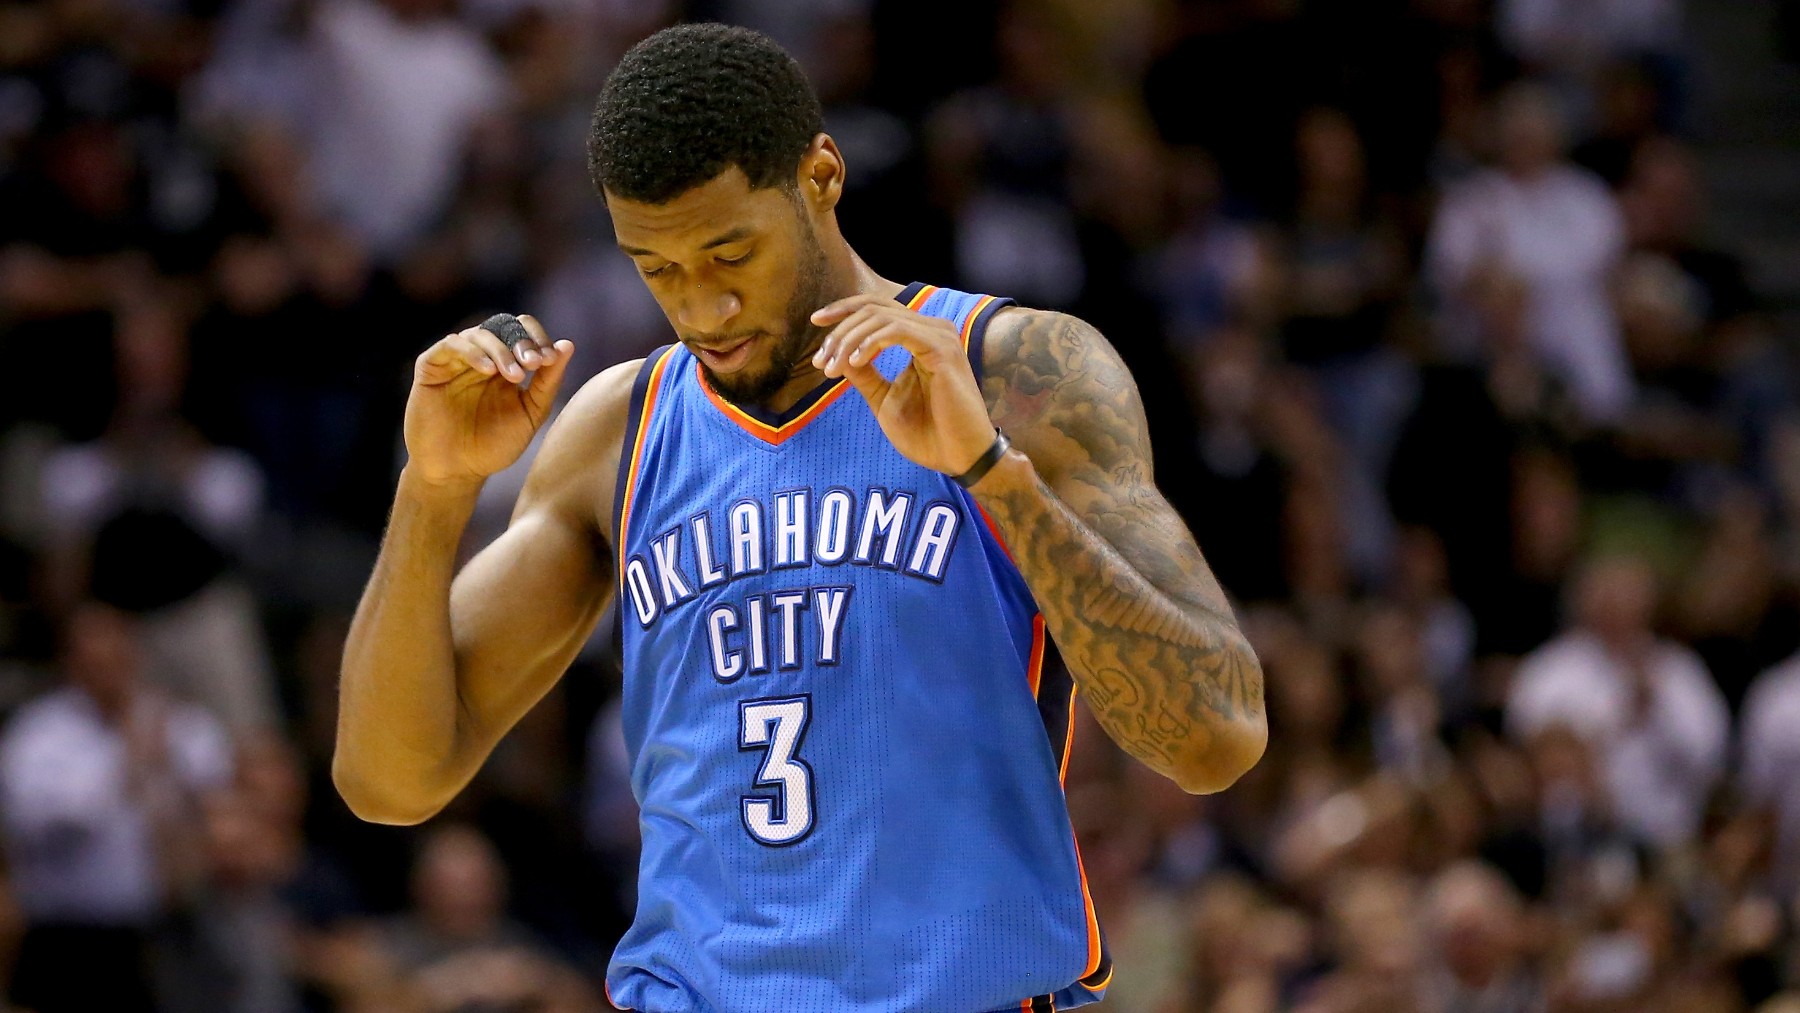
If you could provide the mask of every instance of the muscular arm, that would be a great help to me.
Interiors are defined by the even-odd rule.
[[[499,740],[556,682],[591,633],[613,584],[600,518],[609,517],[629,390],[637,362],[611,368],[584,387],[553,424],[528,478],[507,531],[455,574],[455,552],[480,486],[435,486],[403,472],[382,550],[349,632],[342,669],[334,782],[351,809],[364,820],[409,825],[433,816],[468,784]]]
[[[1194,794],[1222,790],[1257,762],[1266,742],[1261,669],[1190,532],[1154,485],[1145,415],[1131,375],[1107,341],[1085,322],[1062,314],[1013,309],[995,316],[984,349],[983,393],[993,420],[1013,439],[1016,449],[975,485],[975,496],[1002,533],[1081,691],[1104,729],[1126,751]]]

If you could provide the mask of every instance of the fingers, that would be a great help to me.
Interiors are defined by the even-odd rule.
[[[470,328],[458,334],[489,360],[497,365],[500,373],[513,382],[523,382],[529,367],[523,364],[524,342],[510,350],[497,335],[483,328]]]
[[[846,375],[846,371],[869,366],[880,352],[896,345],[908,348],[919,366],[929,371],[940,368],[953,350],[960,359],[960,345],[954,328],[935,318],[927,318],[899,307],[866,304],[850,311],[825,338],[813,359],[813,364],[828,376]]]
[[[536,356],[537,364],[530,368],[540,368],[554,363],[560,356],[559,345],[566,345],[572,348],[572,343],[566,341],[559,343],[552,341],[539,321],[529,314],[521,314],[518,318],[528,334],[531,344],[530,352]],[[521,342],[516,348],[525,348],[525,342]]]
[[[814,358],[814,365],[830,377],[843,375],[846,366],[850,364],[851,353],[860,351],[866,339],[888,325],[887,319],[871,314],[857,314],[845,320],[825,338]],[[860,360],[854,365],[863,365]]]
[[[873,408],[878,411],[891,385],[872,362],[881,349],[900,342],[902,323],[869,310],[855,311],[827,336],[814,358],[814,364],[829,377],[845,376],[858,389]]]
[[[514,383],[522,383],[528,374],[555,364],[567,356],[565,349],[574,347],[569,342],[553,343],[540,323],[530,315],[520,315],[519,320],[527,335],[509,348],[499,336],[482,327],[472,327],[446,336],[421,355],[417,364],[420,378],[429,382],[442,382],[468,369],[488,376],[499,375]]]
[[[469,329],[485,347],[487,343],[482,338],[486,336],[494,337],[504,349],[510,352],[510,358],[518,366],[520,371],[532,371],[540,369],[556,361],[558,354],[556,347],[539,321],[528,314],[522,314],[516,317],[526,336],[510,346],[483,326]],[[503,373],[516,382],[523,379],[522,372],[502,369]],[[499,360],[503,368],[506,360]]]
[[[892,300],[871,294],[860,293],[833,302],[815,311],[811,316],[812,322],[823,327],[842,320],[856,310],[864,306],[887,304],[893,305]]]
[[[416,379],[426,383],[441,383],[471,370],[484,375],[493,375],[499,371],[500,363],[464,331],[445,336],[422,353],[416,361]]]
[[[523,393],[536,419],[540,420],[545,417],[553,404],[573,356],[574,347],[571,341],[563,340],[550,345],[547,351],[550,361],[533,375],[530,383]]]

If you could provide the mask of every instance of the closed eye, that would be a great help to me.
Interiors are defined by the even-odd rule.
[[[752,255],[749,251],[734,258],[717,258],[718,262],[723,264],[736,266],[743,263],[750,259]]]

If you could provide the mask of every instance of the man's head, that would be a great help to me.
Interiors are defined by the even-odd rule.
[[[1471,859],[1448,867],[1434,879],[1424,901],[1425,919],[1441,961],[1466,987],[1485,988],[1506,973],[1518,958],[1525,911],[1517,892],[1494,868]]]
[[[1531,178],[1554,165],[1565,156],[1567,125],[1555,95],[1542,85],[1527,82],[1509,86],[1496,100],[1494,112],[1501,165],[1508,173],[1521,178]]]
[[[124,612],[96,602],[88,602],[77,606],[67,619],[63,632],[62,658],[64,670],[70,682],[88,695],[107,720],[118,720],[128,711],[137,688],[142,659],[138,628],[134,620]]]
[[[476,940],[493,932],[504,914],[508,890],[506,867],[492,841],[472,826],[456,823],[440,825],[423,840],[412,873],[412,896],[422,919],[441,936],[464,941]]]
[[[705,24],[678,26],[653,34],[626,54],[601,91],[589,140],[589,163],[595,186],[610,208],[619,245],[632,259],[682,340],[697,353],[713,386],[735,401],[754,403],[768,398],[790,378],[818,333],[808,318],[827,298],[828,259],[820,236],[839,242],[832,213],[842,188],[843,164],[834,142],[822,134],[821,105],[797,63],[770,39],[745,29]]]
[[[1623,649],[1646,642],[1651,637],[1658,603],[1658,579],[1654,567],[1645,559],[1630,555],[1612,555],[1593,559],[1584,564],[1575,578],[1573,592],[1576,617],[1581,625],[1616,649]]]

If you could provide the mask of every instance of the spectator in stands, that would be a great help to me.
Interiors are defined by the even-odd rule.
[[[1534,73],[1553,81],[1583,125],[1591,120],[1595,84],[1610,61],[1631,57],[1643,58],[1671,79],[1679,79],[1683,23],[1683,0],[1501,0],[1496,5],[1496,31],[1502,43]]]
[[[1743,700],[1741,733],[1738,745],[1738,775],[1744,798],[1772,812],[1776,828],[1773,877],[1783,895],[1790,896],[1800,889],[1800,655],[1795,656],[1761,674],[1751,685]]]
[[[1558,728],[1570,731],[1592,750],[1612,809],[1625,829],[1662,848],[1676,847],[1696,836],[1707,797],[1723,770],[1731,722],[1723,697],[1697,656],[1685,646],[1657,637],[1653,627],[1657,602],[1657,577],[1640,558],[1618,557],[1592,560],[1584,566],[1573,585],[1574,626],[1522,660],[1507,705],[1506,722],[1514,737],[1527,741]]]
[[[381,263],[394,263],[437,224],[458,186],[458,168],[481,120],[501,112],[508,100],[508,85],[496,55],[439,0],[332,0],[314,9],[308,45],[316,67],[313,133],[306,141],[320,208],[349,227]]]
[[[1273,1013],[1283,1007],[1282,996],[1314,960],[1314,933],[1302,912],[1279,905],[1250,882],[1229,875],[1212,878],[1192,897],[1194,958],[1189,991],[1190,1005],[1224,1013]]]
[[[1693,358],[1696,371],[1705,379],[1710,398],[1702,407],[1735,443],[1733,460],[1738,472],[1766,488],[1771,480],[1771,430],[1796,402],[1794,383],[1783,353],[1763,322],[1742,260],[1704,240],[1701,227],[1707,211],[1695,152],[1675,140],[1661,137],[1638,147],[1618,195],[1635,259],[1656,278],[1661,297],[1692,319],[1696,333]]]
[[[1151,263],[1151,293],[1160,310],[1166,339],[1178,355],[1190,356],[1212,339],[1216,332],[1238,323],[1254,328],[1271,316],[1275,253],[1271,238],[1253,222],[1239,219],[1228,212],[1216,162],[1203,149],[1175,147],[1166,153],[1170,211],[1169,237]]]
[[[1411,878],[1392,869],[1350,869],[1334,880],[1325,903],[1326,949],[1331,959],[1331,971],[1308,988],[1295,1009],[1304,1013],[1348,1013],[1368,1009],[1405,1009],[1413,1003],[1413,992],[1423,961],[1422,927],[1413,916],[1418,890]]]
[[[1647,67],[1637,61],[1614,61],[1601,71],[1596,97],[1595,122],[1590,136],[1573,149],[1571,161],[1596,174],[1617,190],[1631,172],[1633,160],[1640,149],[1660,136],[1662,132],[1658,118],[1660,93]]]
[[[1543,1005],[1541,981],[1529,961],[1528,913],[1515,891],[1494,869],[1475,862],[1463,862],[1443,870],[1433,879],[1424,899],[1428,955],[1420,984],[1420,999],[1423,1009],[1462,1013],[1536,1013]]]
[[[1062,73],[1066,42],[1055,32],[1051,16],[1024,4],[1005,7],[997,39],[1002,75],[998,83],[954,95],[934,115],[927,134],[930,171],[941,202],[954,209],[956,272],[985,291],[1009,291],[1031,305],[1066,307],[1076,302],[1087,280],[1070,205],[1069,177],[1078,112]]]
[[[1401,287],[1401,241],[1371,189],[1362,139],[1353,121],[1343,111],[1321,107],[1304,114],[1295,135],[1300,185],[1281,239],[1288,277],[1281,335],[1285,357],[1315,379],[1322,412],[1345,449],[1344,483],[1345,528],[1357,573],[1370,583],[1380,576],[1392,552],[1393,522],[1381,493],[1381,484],[1417,383],[1411,362],[1388,345],[1393,305]]]
[[[1358,688],[1368,710],[1369,733],[1374,760],[1393,777],[1419,786],[1442,775],[1449,757],[1437,733],[1444,719],[1444,695],[1429,673],[1421,628],[1412,615],[1392,604],[1373,604],[1360,619],[1355,654]]]
[[[1455,720],[1467,716],[1477,704],[1472,667],[1476,633],[1473,617],[1466,605],[1453,594],[1445,549],[1439,534],[1422,527],[1402,528],[1397,538],[1392,579],[1387,596],[1417,625],[1423,665],[1445,714]]]
[[[0,735],[0,837],[20,908],[29,922],[12,981],[12,1000],[41,1013],[157,1010],[151,989],[158,973],[154,958],[161,920],[195,888],[204,872],[203,810],[208,799],[230,782],[231,752],[224,730],[207,712],[174,699],[142,678],[145,658],[136,623],[124,613],[92,603],[78,606],[67,621],[63,657],[66,685],[23,707]]]
[[[172,1008],[200,1013],[296,1013],[303,1008],[305,987],[330,977],[316,966],[331,953],[332,934],[357,912],[358,898],[340,870],[305,839],[303,821],[306,795],[295,749],[272,734],[242,740],[237,751],[234,782],[207,800],[204,817],[207,852],[206,876],[185,918],[178,975],[166,977],[164,990]]]
[[[1521,83],[1504,92],[1493,107],[1500,164],[1452,187],[1445,195],[1428,243],[1426,269],[1445,310],[1446,337],[1465,355],[1476,352],[1477,331],[1471,315],[1477,292],[1496,275],[1518,277],[1527,290],[1526,329],[1537,355],[1569,385],[1587,421],[1600,424],[1616,419],[1629,404],[1632,388],[1608,291],[1626,240],[1618,204],[1600,180],[1565,161],[1565,127],[1552,97],[1540,87]]]
[[[186,316],[169,290],[155,290],[118,311],[115,366],[120,399],[108,428],[99,440],[65,447],[47,457],[42,474],[42,511],[59,592],[66,598],[76,596],[85,583],[99,599],[141,614],[150,676],[183,697],[206,706],[232,729],[268,728],[276,722],[274,678],[254,604],[232,563],[257,536],[263,492],[262,474],[247,454],[209,444],[178,414],[188,366]]]
[[[506,917],[506,872],[491,842],[470,826],[440,826],[424,840],[413,874],[413,911],[386,924],[382,943],[393,964],[431,1013],[460,1013],[499,1005],[539,1003],[556,1010],[598,1009],[598,1002],[578,976],[524,928]]]

